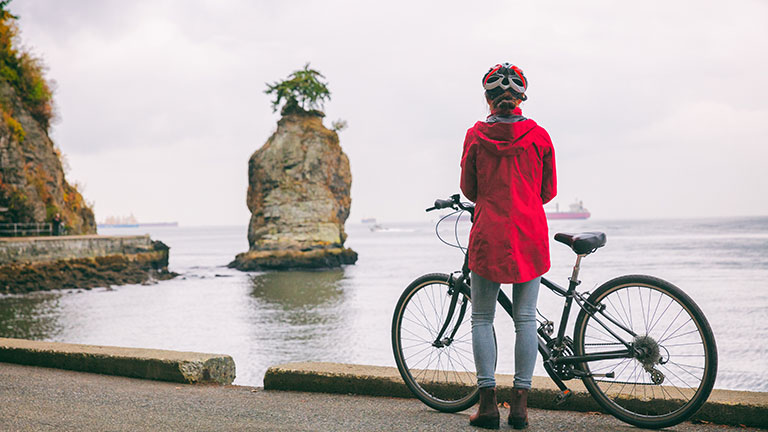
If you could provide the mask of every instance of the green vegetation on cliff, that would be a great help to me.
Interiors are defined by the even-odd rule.
[[[56,214],[60,214],[63,224],[68,227],[70,233],[95,233],[95,219],[91,209],[75,186],[69,184],[64,177],[61,151],[55,147],[48,134],[54,111],[51,86],[45,79],[43,62],[27,50],[19,48],[17,18],[6,9],[11,0],[0,0],[0,223],[19,222],[50,222]]]
[[[53,117],[53,103],[51,87],[45,79],[43,74],[44,68],[41,60],[25,50],[18,50],[17,45],[18,28],[16,24],[17,17],[13,15],[6,9],[11,0],[1,0],[0,5],[0,76],[13,86],[31,115],[47,130]],[[6,106],[3,102],[4,116],[6,116]]]

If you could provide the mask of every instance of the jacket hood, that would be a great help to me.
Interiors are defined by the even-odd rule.
[[[475,129],[479,144],[494,154],[502,156],[510,156],[519,153],[533,142],[534,134],[530,132],[538,126],[533,119],[524,119],[524,120],[512,122],[506,122],[500,121],[491,123],[485,122],[476,122]],[[513,113],[513,115],[522,115],[518,107]]]

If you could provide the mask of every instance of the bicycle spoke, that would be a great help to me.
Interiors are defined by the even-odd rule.
[[[416,325],[417,326],[421,327],[428,331],[431,335],[432,334],[436,333],[432,329],[421,322],[405,316],[402,318]]]
[[[629,315],[626,310],[624,303],[620,294],[619,292],[617,296],[617,297],[620,304],[624,313],[624,315],[627,319],[622,322],[626,322],[625,326],[633,330],[631,323],[631,321]]]
[[[404,351],[410,350],[415,348],[425,346],[423,345],[428,345],[428,346],[424,348],[430,348],[428,347],[432,345],[428,342],[423,342],[423,341],[412,345],[406,346],[404,344],[403,348],[403,352]]]
[[[432,346],[429,346],[415,353],[413,353],[404,359],[407,361],[413,357],[418,355],[428,350],[429,350],[429,353],[421,358],[420,360],[411,364],[410,362],[408,363],[415,367],[416,366],[420,363],[422,359],[427,358],[427,357],[432,355],[433,351],[431,350]]]
[[[610,368],[615,369],[624,362],[632,360],[627,358],[616,364],[610,364],[598,368],[594,368],[590,366],[590,371],[594,373],[595,372],[601,371]]]
[[[700,382],[703,380],[699,377],[693,374],[689,371],[688,370],[681,367],[683,365],[673,362],[668,362],[677,366],[683,371],[692,376],[692,377]],[[693,366],[689,366],[685,365],[688,367],[692,367]],[[701,368],[702,370],[704,369],[702,368]]]
[[[463,349],[459,350],[457,348],[456,353],[459,355],[464,359],[470,362],[474,362],[473,352]]]
[[[624,320],[624,319],[619,311],[613,303],[610,298],[607,298],[608,302],[614,310],[616,313],[616,320],[618,321],[620,320],[624,326],[625,327],[629,327],[629,326]]]
[[[658,339],[663,341],[663,338],[669,330],[675,323],[684,309],[681,308],[678,312],[674,319],[670,322],[668,326],[662,334],[661,334]]]
[[[442,323],[444,323],[447,311],[446,305],[446,301],[448,297],[447,295],[440,295],[440,299],[441,303],[439,313],[438,321],[436,322],[438,330],[439,332],[442,327]]]
[[[463,370],[467,372],[473,372],[473,370],[471,370],[464,364],[463,359],[463,355],[457,351],[457,355],[456,359],[458,363],[462,366]]]
[[[452,361],[450,356],[448,357],[449,361],[448,360],[449,364],[451,367],[451,371],[454,378],[453,382],[458,382],[456,383],[464,384],[464,380],[463,379],[456,369],[457,369],[453,361]]]
[[[649,323],[653,323],[656,317],[657,312],[663,296],[660,292],[658,298],[656,305],[655,309],[654,307],[654,312],[652,316],[649,320]],[[649,328],[648,332],[649,334],[652,330],[654,326],[652,325],[650,329]],[[650,288],[648,292],[651,292]]]
[[[665,316],[667,311],[675,301],[671,297],[669,302],[662,313],[658,315],[660,320],[653,324],[653,326],[649,329],[649,333],[653,331],[658,323],[661,322],[661,318]]]
[[[432,343],[429,340],[422,338],[415,339],[402,336],[400,337],[401,341],[411,342],[426,343]],[[408,331],[410,332],[410,330],[406,329],[402,329]]]
[[[668,368],[662,365],[661,367],[666,370],[670,373],[681,382],[681,383],[686,384],[685,380],[683,380],[676,374]],[[683,396],[684,400],[688,397],[682,392],[682,391],[678,385],[675,385],[670,379],[670,384],[672,384],[675,389]],[[695,393],[695,388],[691,387],[690,387],[686,385],[687,389],[694,390]]]
[[[664,344],[664,347],[673,347],[682,346],[701,345],[703,348],[703,342],[699,341],[701,342],[682,343],[678,344]]]
[[[675,339],[692,334],[700,332],[697,330],[699,329],[695,329],[688,332],[674,336],[670,336],[660,341],[660,343],[670,340]]]
[[[643,302],[642,292],[640,291],[640,287],[638,287],[638,295],[641,306],[641,312],[645,310]],[[641,313],[643,317],[645,332],[647,335],[648,333],[648,326],[645,313]]]
[[[672,362],[670,359],[669,363],[672,363],[677,365],[682,366],[704,370],[705,368],[703,367],[691,365]]]
[[[632,373],[631,372],[630,376],[634,376],[634,374],[636,371],[638,365],[635,361]],[[623,390],[627,383],[625,381],[618,393],[619,395],[623,393]]]
[[[666,391],[664,386],[659,386],[657,387],[661,390],[662,394],[666,396],[666,399],[672,399],[672,395],[667,391]]]
[[[419,303],[414,305],[421,314],[424,319],[424,322],[429,328],[430,333],[434,334],[438,333],[430,326],[429,325],[431,324],[424,309],[423,304],[421,298],[421,296],[419,296],[414,299]]]
[[[632,362],[628,362],[621,371],[617,374],[616,373],[616,378],[620,377],[626,369],[631,363]],[[612,381],[610,386],[606,389],[605,393],[608,394],[608,392],[615,381]]]
[[[432,313],[435,317],[435,323],[439,323],[439,319],[437,309],[437,307],[434,300],[434,289],[430,289],[428,293],[427,294],[427,299],[432,307]],[[436,332],[440,330],[436,329]]]
[[[403,330],[407,332],[416,337],[421,338],[421,340],[428,341],[408,328],[403,327],[403,328],[400,329]],[[432,342],[430,341],[429,341],[430,343]]]
[[[424,358],[418,362],[417,362],[412,366],[414,371],[418,371],[414,378],[419,380],[419,378],[426,375],[429,370],[429,366],[432,362],[433,351],[430,351]],[[414,367],[419,365],[423,359],[424,359],[428,360],[426,364],[422,369]]]
[[[634,328],[632,316],[632,312],[631,299],[629,289],[626,289],[627,298],[628,304],[629,315],[630,329],[634,331]]]
[[[588,324],[588,327],[592,328],[599,332],[610,339],[608,342],[611,342],[616,341],[616,338],[611,335],[610,334],[605,332],[599,328],[591,324]],[[596,339],[598,339],[594,336],[589,336]]]
[[[647,299],[648,304],[648,308],[646,312],[646,321],[645,319],[646,327],[646,334],[650,333],[649,332],[648,330],[650,322],[651,301],[652,290],[651,289],[647,289],[648,293],[648,301]]]

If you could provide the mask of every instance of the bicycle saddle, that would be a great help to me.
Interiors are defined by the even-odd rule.
[[[576,253],[580,255],[592,253],[597,249],[605,245],[607,240],[605,234],[601,232],[585,232],[583,233],[556,233],[554,237],[555,240],[569,246]]]

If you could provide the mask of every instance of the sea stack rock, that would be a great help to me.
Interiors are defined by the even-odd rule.
[[[357,253],[343,246],[346,238],[344,224],[349,214],[351,201],[350,196],[351,176],[348,158],[340,147],[337,133],[322,125],[323,112],[283,109],[277,130],[249,159],[249,182],[247,204],[252,214],[248,231],[249,251],[238,255],[229,266],[242,270],[336,267],[357,262]]]

